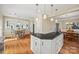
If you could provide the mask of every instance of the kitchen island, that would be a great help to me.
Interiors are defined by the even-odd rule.
[[[31,48],[33,52],[33,53],[38,54],[55,54],[59,53],[59,52],[63,45],[63,33],[59,32],[52,32],[50,33],[43,34],[41,33],[35,33],[31,35]]]

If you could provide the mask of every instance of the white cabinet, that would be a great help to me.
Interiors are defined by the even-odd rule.
[[[59,52],[63,45],[63,34],[62,34],[58,36],[52,40],[52,53],[55,54],[59,53]]]
[[[33,52],[33,53],[38,54],[55,54],[59,53],[59,52],[63,45],[63,34],[61,34],[56,37],[57,38],[51,39],[41,39],[31,35],[31,48]]]
[[[38,37],[31,36],[32,40],[31,38],[31,48],[33,52],[34,53],[39,54],[40,52],[40,39],[36,38]]]
[[[39,53],[44,54],[48,54],[46,53],[51,54],[51,40],[42,39],[41,42],[41,44],[40,49],[41,47],[41,52]]]
[[[56,47],[57,53],[58,53],[63,45],[63,34],[59,35],[56,39],[57,39],[56,43]]]
[[[56,42],[57,38],[54,38],[52,41],[51,46],[52,54],[56,54],[57,52],[56,48],[57,46]]]

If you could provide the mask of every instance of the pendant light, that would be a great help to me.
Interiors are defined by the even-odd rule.
[[[36,4],[36,19],[34,20],[38,21],[39,20],[38,15],[38,4]]]
[[[47,17],[46,12],[45,8],[46,10],[46,6],[44,4],[44,10],[43,19],[46,19]]]
[[[52,11],[53,4],[51,4],[51,16],[53,14]],[[50,20],[53,21],[54,21],[53,17],[51,17]]]
[[[54,21],[54,19],[52,18],[49,20]]]
[[[47,17],[46,13],[45,15],[44,13],[43,18],[46,19]]]
[[[55,20],[55,23],[58,23],[58,20]],[[56,9],[56,14],[58,10],[59,9]]]
[[[36,19],[37,22],[39,20],[37,16]]]
[[[56,23],[58,23],[58,20],[55,20]]]

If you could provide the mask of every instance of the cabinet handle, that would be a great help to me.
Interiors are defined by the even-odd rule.
[[[42,45],[43,47],[43,43],[42,41]]]

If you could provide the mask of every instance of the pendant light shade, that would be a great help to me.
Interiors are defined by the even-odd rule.
[[[58,20],[55,20],[56,23],[58,23]]]
[[[44,9],[43,13],[44,11],[43,15],[43,19],[46,19],[47,17],[46,10],[46,6],[45,4],[43,9]]]
[[[54,21],[54,19],[52,18],[49,20]]]
[[[38,17],[34,20],[38,21],[40,19]]]
[[[43,16],[43,19],[46,19],[47,17],[47,15],[45,13]]]
[[[55,20],[56,23],[58,23],[58,20]],[[59,9],[56,9],[56,14],[58,10]]]
[[[36,4],[36,16],[35,20],[38,21],[39,20],[38,15],[38,4]]]
[[[51,4],[51,15],[53,14],[52,11],[53,4]],[[53,17],[51,17],[50,20],[50,21],[54,21]]]

